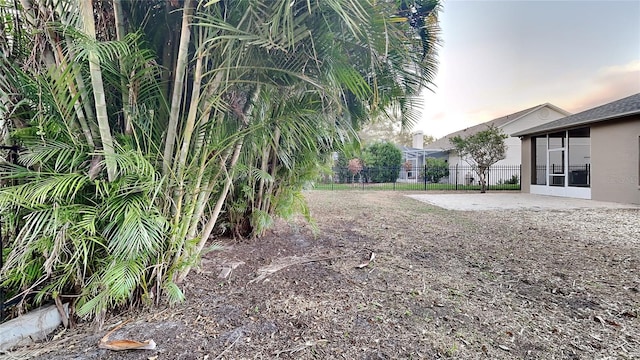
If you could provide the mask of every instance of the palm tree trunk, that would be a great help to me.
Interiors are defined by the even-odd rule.
[[[90,73],[93,90],[98,126],[103,150],[105,158],[108,180],[112,182],[115,178],[116,170],[115,162],[113,158],[114,151],[112,135],[109,123],[102,75],[99,59],[94,51],[90,51],[88,56]],[[81,16],[83,20],[85,32],[92,40],[96,40],[95,26],[93,12],[94,14],[92,1],[80,1]]]

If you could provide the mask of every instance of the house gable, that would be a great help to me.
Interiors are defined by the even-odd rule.
[[[565,117],[570,114],[564,110],[548,103],[526,109],[461,130],[449,134],[424,147],[430,150],[440,150],[448,151],[454,149],[449,140],[456,136],[466,137],[484,130],[491,125],[502,129],[508,136],[514,132],[533,127]]]

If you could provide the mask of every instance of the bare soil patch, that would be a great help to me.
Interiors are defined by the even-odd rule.
[[[49,341],[3,355],[8,358],[91,359],[448,359],[640,359],[640,250],[632,227],[640,222],[639,210],[504,211],[466,212],[444,210],[391,192],[313,192],[306,194],[320,231],[315,237],[306,223],[281,224],[261,240],[239,242],[225,241],[226,249],[206,255],[198,272],[191,274],[184,288],[188,301],[175,307],[135,310],[108,318],[103,331],[98,331],[90,324],[81,324],[75,329],[62,332]],[[110,338],[153,339],[158,345],[155,350],[115,352],[96,346],[107,330],[127,318],[132,320]],[[233,262],[238,264],[226,281],[217,277],[221,268]],[[583,216],[589,219],[587,228],[579,222]]]

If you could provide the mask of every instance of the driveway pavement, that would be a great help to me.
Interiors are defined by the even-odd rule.
[[[640,209],[640,205],[627,204],[561,197],[537,195],[515,192],[504,192],[500,193],[487,193],[483,194],[479,193],[433,194],[417,194],[408,196],[417,200],[429,203],[436,206],[451,210],[471,211],[490,210],[523,209],[534,210],[555,210],[578,209],[595,209],[599,208],[608,209]]]

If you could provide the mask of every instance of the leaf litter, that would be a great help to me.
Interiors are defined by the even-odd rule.
[[[97,347],[101,337],[90,323],[79,323],[75,329],[68,329],[58,338],[2,354],[15,358],[80,359],[263,359],[407,359],[411,358],[508,359],[539,359],[640,358],[640,294],[638,228],[640,213],[634,210],[508,211],[460,212],[445,210],[407,198],[400,192],[315,192],[305,194],[321,232],[318,236],[301,219],[289,224],[281,222],[262,239],[237,243],[206,255],[199,271],[191,274],[183,288],[188,300],[174,307],[126,310],[108,317],[107,324],[117,324],[125,319],[134,318],[137,325],[121,329],[120,336],[133,339],[154,339],[158,346],[153,350],[115,352]],[[218,278],[219,271],[237,263],[232,276]]]

